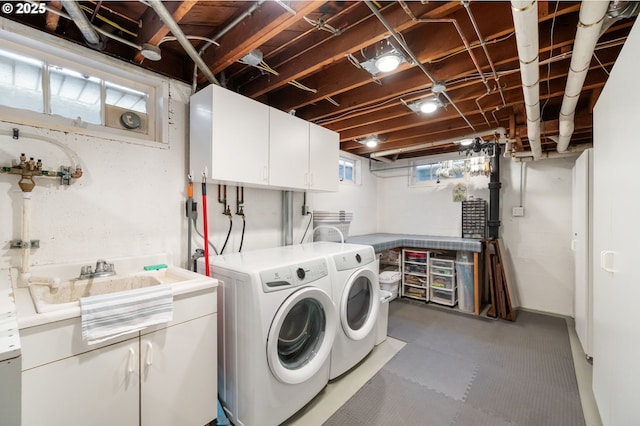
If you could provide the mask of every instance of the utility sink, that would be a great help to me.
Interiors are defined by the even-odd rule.
[[[162,284],[170,284],[177,286],[204,278],[203,276],[181,268],[169,267],[163,269],[119,275],[86,279],[72,279],[60,281],[53,285],[34,283],[29,284],[30,293],[38,313],[45,313],[79,306],[79,298],[119,292],[137,289]]]

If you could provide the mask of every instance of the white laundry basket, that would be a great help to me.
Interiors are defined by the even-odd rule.
[[[384,271],[379,274],[379,281],[381,290],[384,290],[390,292],[392,297],[391,300],[395,299],[398,295],[399,285],[401,278],[400,272],[394,271]]]

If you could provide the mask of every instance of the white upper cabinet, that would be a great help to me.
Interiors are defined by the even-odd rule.
[[[210,85],[191,96],[190,147],[190,171],[196,179],[206,170],[208,179],[219,183],[298,190],[325,191],[338,191],[339,135],[336,133],[233,92],[215,85]]]
[[[269,153],[270,152],[269,184],[273,186],[303,190],[307,188],[309,179],[309,123],[306,121],[281,111],[270,107]]]
[[[268,184],[269,134],[269,107],[263,104],[213,84],[192,95],[190,105],[191,114],[190,129],[190,171],[196,179],[206,170],[207,178],[226,183],[242,183],[252,185],[264,185]]]
[[[336,192],[338,189],[338,171],[339,149],[339,134],[327,129],[314,124],[310,124],[309,140],[310,144],[309,169],[309,189],[315,191],[329,191]]]

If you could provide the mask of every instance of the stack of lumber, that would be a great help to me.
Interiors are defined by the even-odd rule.
[[[487,316],[495,318],[498,317],[510,321],[515,321],[516,315],[512,307],[509,291],[508,276],[505,271],[508,267],[503,256],[505,254],[503,242],[499,239],[494,240],[485,240],[485,266],[488,273],[488,280],[490,299],[490,306],[487,312]]]

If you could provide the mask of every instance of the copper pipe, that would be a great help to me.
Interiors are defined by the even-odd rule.
[[[47,11],[45,19],[45,26],[48,31],[54,31],[57,29],[59,20],[59,15],[51,12]],[[49,7],[60,10],[62,9],[62,3],[58,0],[49,1]]]

